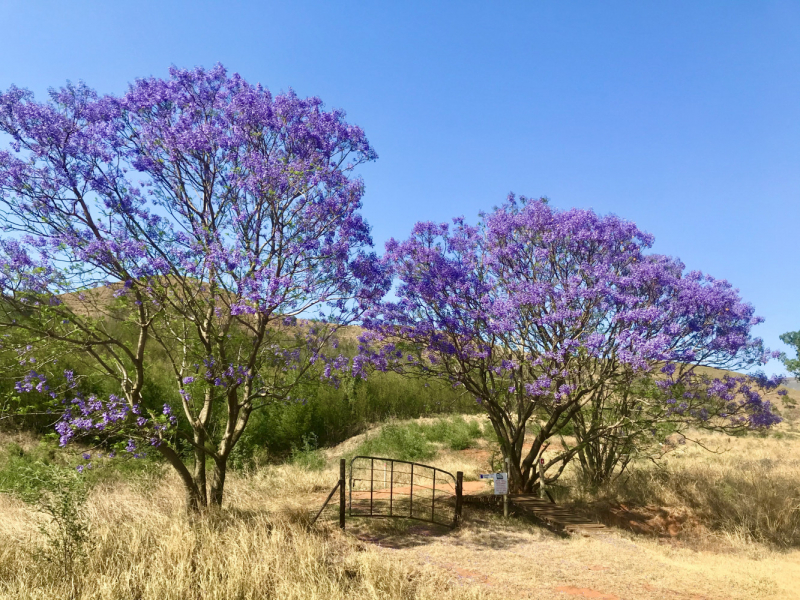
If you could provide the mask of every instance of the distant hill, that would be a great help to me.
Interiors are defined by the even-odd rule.
[[[114,292],[122,287],[123,283],[114,283],[101,286],[83,292],[84,297],[82,301],[78,299],[78,294],[67,294],[60,296],[70,308],[78,314],[85,316],[100,317],[105,314],[114,297]],[[800,380],[796,378],[789,378],[782,386],[791,391],[785,396],[778,395],[776,390],[766,394],[765,399],[770,401],[788,422],[800,422]],[[336,335],[340,340],[352,343],[356,343],[363,330],[359,325],[350,325],[341,328]],[[726,375],[742,375],[740,373],[709,367],[697,367],[695,372],[713,377],[722,377]],[[307,327],[312,321],[304,319],[298,319],[298,326]],[[274,324],[279,328],[283,328],[278,321]],[[175,289],[181,289],[177,284]]]

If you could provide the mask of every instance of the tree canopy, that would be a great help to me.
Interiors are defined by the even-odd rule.
[[[31,371],[22,385],[43,387],[64,403],[58,428],[63,444],[78,435],[115,432],[130,437],[127,449],[133,453],[143,443],[156,447],[182,476],[192,508],[222,501],[227,460],[254,410],[269,402],[290,400],[303,377],[333,377],[348,361],[331,350],[335,329],[354,320],[389,284],[371,248],[370,229],[359,213],[364,186],[352,169],[377,157],[361,129],[346,122],[342,110],[325,111],[319,98],[298,98],[292,91],[275,96],[218,66],[210,70],[170,70],[169,78],[138,79],[123,96],[101,96],[82,83],[51,90],[49,102],[36,102],[30,92],[13,87],[0,95],[0,130],[11,137],[10,149],[0,152],[0,202],[4,232],[0,248],[0,328],[29,332],[27,345],[83,354],[117,383],[118,392],[105,397],[80,395],[70,373],[63,376],[61,389],[48,388],[46,373]],[[153,352],[166,356],[181,404],[154,412],[143,409],[145,370]],[[176,450],[176,410],[189,425],[193,464]],[[209,482],[206,477],[207,459],[214,464]]]
[[[795,351],[796,357],[793,359],[784,354],[781,357],[787,369],[797,377],[800,378],[800,331],[788,332],[780,336],[781,341],[792,347]]]
[[[645,252],[654,239],[631,223],[613,216],[600,217],[588,210],[555,211],[546,201],[512,197],[502,206],[484,216],[477,227],[455,218],[454,224],[417,223],[408,241],[387,243],[386,262],[399,280],[395,301],[384,302],[368,316],[367,324],[382,343],[372,359],[382,367],[446,378],[464,389],[486,408],[511,466],[511,482],[517,490],[530,490],[536,480],[536,464],[550,438],[564,429],[586,407],[628,388],[638,375],[656,373],[661,402],[657,410],[660,418],[689,419],[718,427],[769,426],[779,419],[756,391],[753,381],[742,378],[709,381],[699,390],[696,365],[746,369],[769,359],[760,340],[750,337],[751,327],[761,321],[730,284],[698,272],[686,272],[679,260]],[[601,419],[574,444],[562,443],[561,450],[551,453],[545,466],[556,478],[567,463],[591,442],[632,426],[630,417],[621,416],[615,420]],[[539,420],[532,443],[525,435],[534,415]]]

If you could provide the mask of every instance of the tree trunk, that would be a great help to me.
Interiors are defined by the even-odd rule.
[[[199,493],[201,507],[207,506],[206,458],[206,454],[203,448],[205,441],[204,430],[196,428],[194,432],[194,440],[195,444],[194,451],[194,468],[193,477],[195,485]]]
[[[188,514],[194,514],[198,512],[206,506],[205,495],[205,490],[201,491],[191,473],[176,452],[166,444],[162,444],[157,448],[178,473],[182,481],[186,495],[187,507]]]
[[[222,503],[226,475],[227,463],[226,457],[215,461],[215,465],[211,473],[210,480],[209,500],[209,506],[220,507]]]
[[[185,486],[186,504],[186,510],[187,514],[192,515],[199,513],[205,507],[195,485],[190,488]]]

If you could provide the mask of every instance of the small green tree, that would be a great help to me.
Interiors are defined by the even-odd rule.
[[[783,333],[780,337],[781,341],[790,346],[794,349],[796,356],[793,360],[784,353],[780,356],[787,369],[796,377],[800,378],[800,331]]]

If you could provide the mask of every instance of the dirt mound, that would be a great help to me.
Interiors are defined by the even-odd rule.
[[[634,506],[622,504],[610,504],[599,510],[599,516],[604,524],[613,526],[631,531],[635,533],[666,538],[675,538],[685,534],[696,534],[705,528],[697,517],[690,509],[683,507],[676,508],[651,505],[641,506]]]

